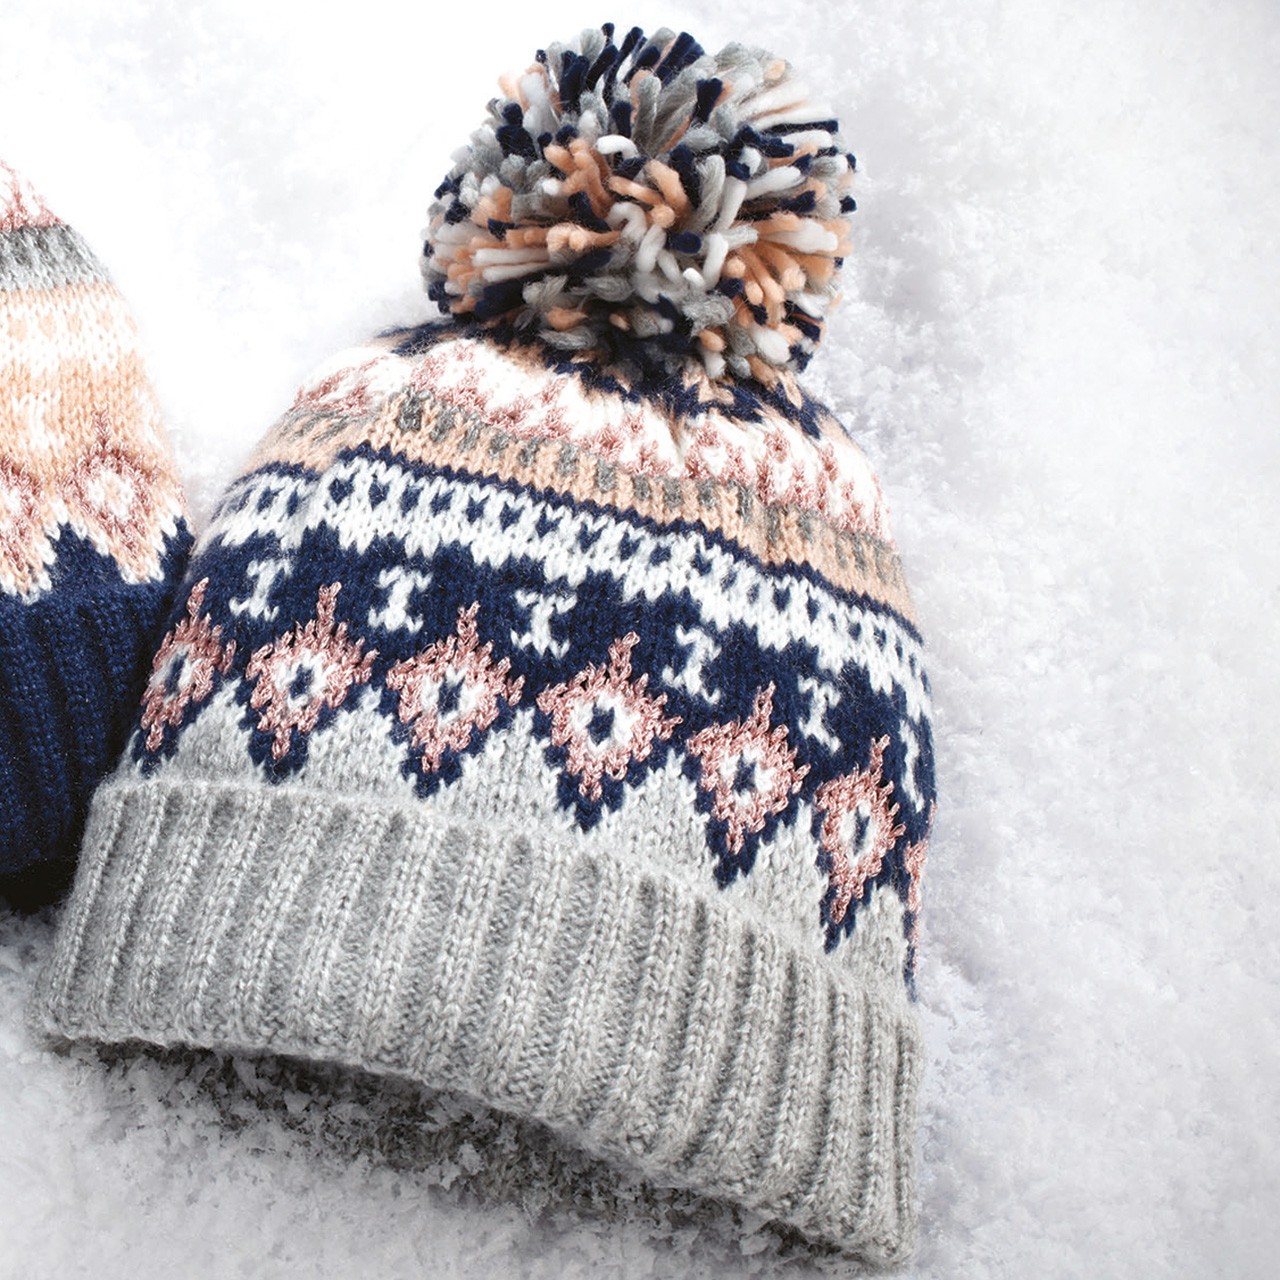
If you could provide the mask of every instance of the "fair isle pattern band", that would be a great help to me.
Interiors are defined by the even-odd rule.
[[[0,436],[0,594],[29,600],[52,589],[58,558],[66,556],[78,576],[117,573],[127,584],[162,581],[168,552],[183,539],[184,504],[163,441],[158,408],[142,367],[133,320],[99,263],[76,232],[57,220],[36,194],[12,169],[0,162]]]
[[[624,385],[566,357],[549,379],[544,356],[515,345],[504,347],[460,335],[442,343],[445,326],[433,325],[387,337],[343,354],[305,389],[253,458],[256,465],[277,459],[322,470],[344,446],[385,445],[410,461],[452,461],[505,478],[587,496],[603,493],[608,504],[717,526],[756,553],[775,559],[803,558],[830,574],[875,544],[887,554],[886,582],[897,574],[897,609],[911,615],[889,539],[887,514],[876,476],[835,419],[789,380],[778,392],[753,395],[704,381],[668,383],[666,402],[624,394]]]
[[[721,887],[753,872],[760,849],[784,842],[803,863],[790,869],[809,895],[790,925],[830,951],[851,933],[872,886],[886,886],[907,906],[904,928],[913,935],[933,797],[929,696],[918,634],[891,602],[903,593],[892,549],[886,542],[862,557],[865,594],[839,588],[801,559],[760,560],[738,541],[669,513],[664,521],[616,502],[617,488],[587,493],[564,472],[554,488],[467,470],[423,444],[425,429],[396,410],[396,447],[343,446],[381,412],[371,405],[361,424],[316,422],[305,436],[287,421],[268,446],[278,460],[262,463],[227,494],[193,564],[191,592],[156,659],[132,759],[148,775],[176,755],[217,692],[223,741],[242,740],[245,761],[279,784],[306,766],[314,736],[357,710],[403,751],[392,770],[355,771],[344,783],[380,795],[408,780],[417,796],[435,801],[469,766],[533,785],[527,761],[541,755],[557,778],[548,810],[558,807],[584,832],[621,810],[649,774],[666,771],[684,776],[704,829],[686,842],[688,860]],[[455,420],[451,429],[475,437],[459,458],[505,449],[506,421]],[[461,383],[474,339],[441,339],[437,364]],[[279,459],[281,437],[325,458],[322,473]],[[729,506],[731,482],[707,480],[712,505]],[[854,475],[859,457],[847,440],[836,468]],[[526,377],[518,358],[505,368],[508,384]],[[884,522],[875,515],[842,514],[844,524]],[[321,379],[332,398],[347,375]],[[449,387],[432,386],[438,405],[449,406]],[[404,398],[400,387],[382,391],[390,404]],[[382,356],[356,355],[356,369]],[[362,409],[364,391],[343,401]]]

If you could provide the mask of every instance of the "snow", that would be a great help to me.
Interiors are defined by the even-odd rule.
[[[1279,302],[1280,13],[1270,1],[1131,0],[890,4],[686,0],[678,10],[641,2],[617,20],[685,26],[709,46],[748,37],[791,57],[838,110],[863,175],[846,297],[809,381],[852,425],[880,470],[932,654],[942,795],[928,873],[920,989],[929,1054],[921,1117],[922,1247],[907,1275],[923,1277],[1270,1277],[1280,1245],[1280,823],[1276,807],[1280,551],[1275,505],[1280,377],[1271,323]],[[104,258],[136,312],[198,518],[312,365],[364,333],[426,315],[416,270],[417,237],[432,190],[506,68],[603,15],[573,0],[548,19],[536,6],[282,3],[10,0],[0,18],[0,148]],[[243,1062],[48,1052],[26,1033],[21,1009],[53,924],[0,911],[0,1276],[652,1276],[810,1274],[821,1261],[782,1258],[766,1233],[712,1214],[657,1223],[624,1197],[612,1213],[528,1206],[474,1190],[477,1150],[464,1138],[424,1169],[386,1138],[410,1126],[406,1098],[351,1084],[314,1085]]]

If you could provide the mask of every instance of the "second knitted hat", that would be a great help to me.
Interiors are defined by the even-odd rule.
[[[14,170],[0,162],[0,897],[41,900],[66,884],[93,786],[119,757],[190,545],[182,498],[130,313],[95,255]]]
[[[818,1240],[878,1262],[901,1258],[912,1242],[914,1110],[921,1044],[913,1003],[914,946],[933,793],[930,704],[919,635],[875,475],[843,427],[795,378],[820,336],[846,239],[852,164],[827,113],[812,107],[784,61],[738,45],[709,56],[688,36],[602,30],[548,50],[512,79],[437,194],[422,268],[446,320],[384,336],[341,355],[305,386],[224,499],[198,550],[155,664],[130,750],[96,799],[77,883],[35,1003],[36,1022],[55,1035],[285,1054],[405,1077],[544,1124],[590,1153],[651,1181],[742,1204]]]

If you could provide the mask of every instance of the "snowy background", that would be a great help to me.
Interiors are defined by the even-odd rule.
[[[1280,833],[1278,821],[1280,370],[1274,343],[1280,300],[1280,12],[1273,1],[1091,0],[820,3],[698,0],[605,13],[597,5],[161,3],[6,0],[0,11],[0,148],[102,256],[136,311],[198,518],[313,364],[370,330],[423,318],[416,241],[432,189],[483,110],[499,71],[525,65],[534,47],[603,20],[685,26],[710,48],[746,36],[792,58],[838,110],[862,172],[846,299],[809,381],[844,416],[880,468],[931,650],[942,794],[929,873],[920,987],[930,1056],[922,1103],[922,1240],[914,1277],[1273,1277],[1280,1251]],[[771,1274],[781,1259],[696,1223],[670,1239],[648,1221],[542,1214],[449,1188],[395,1160],[355,1154],[325,1126],[386,1128],[404,1119],[376,1097],[350,1097],[326,1117],[231,1065],[49,1055],[29,1039],[20,1012],[52,927],[0,911],[0,1276],[663,1276]]]

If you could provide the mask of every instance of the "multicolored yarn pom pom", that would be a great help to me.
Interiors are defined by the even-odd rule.
[[[804,368],[820,338],[847,241],[854,159],[839,142],[837,121],[815,108],[785,60],[736,43],[711,56],[689,36],[664,29],[649,38],[637,26],[616,45],[612,23],[539,53],[529,71],[502,79],[503,91],[437,191],[425,237],[422,268],[430,295],[446,313],[486,325],[505,325],[568,352],[587,353],[650,374],[671,375],[696,362],[712,377],[753,378],[772,386],[781,370]]]

